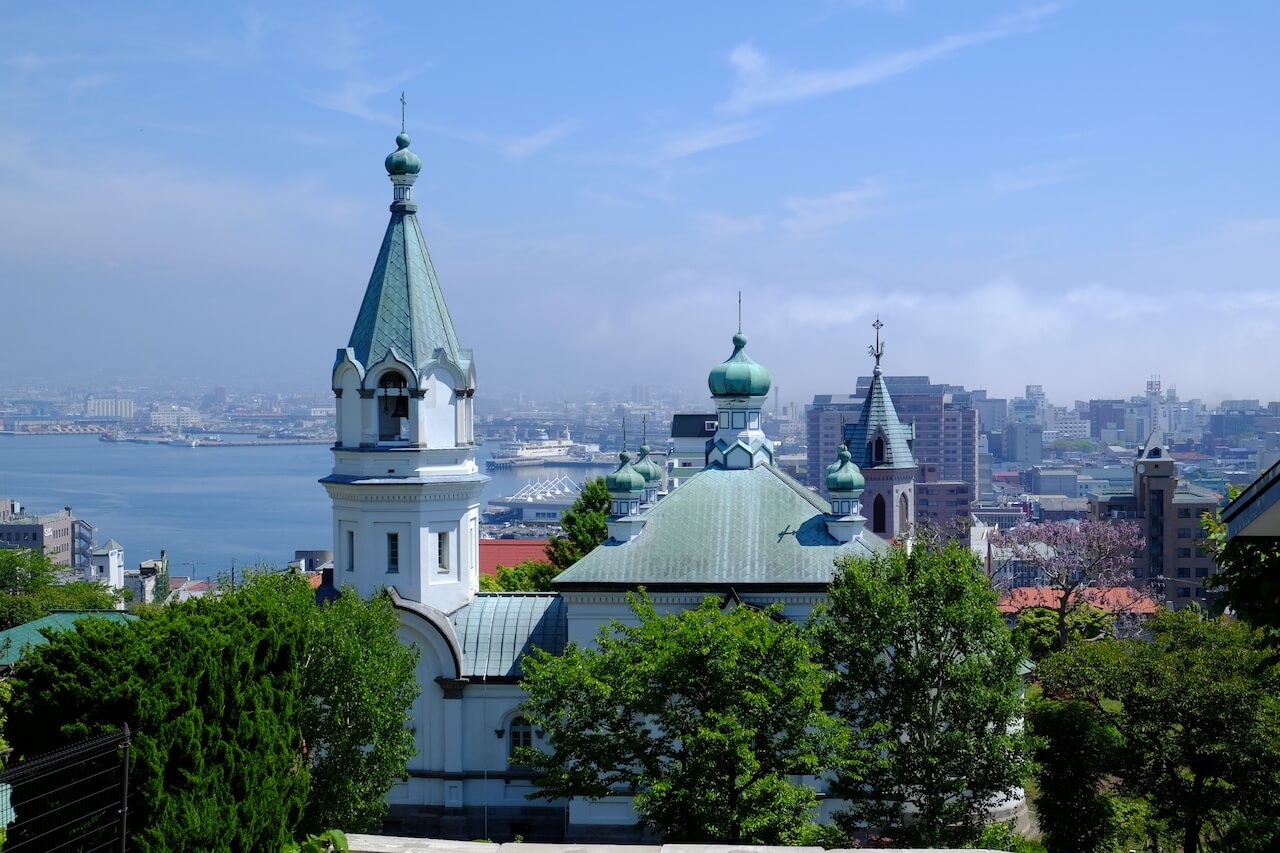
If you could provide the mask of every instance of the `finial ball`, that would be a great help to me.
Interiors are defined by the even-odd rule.
[[[408,148],[411,142],[411,138],[407,133],[401,132],[396,137],[397,149],[402,150]]]

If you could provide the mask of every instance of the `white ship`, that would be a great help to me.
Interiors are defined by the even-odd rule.
[[[561,457],[584,452],[585,448],[572,440],[566,428],[563,438],[549,438],[544,430],[540,430],[534,438],[522,441],[517,440],[505,441],[492,451],[492,459],[495,464],[508,464],[517,463],[521,460],[539,460],[555,457]]]

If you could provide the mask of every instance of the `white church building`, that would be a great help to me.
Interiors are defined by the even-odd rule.
[[[712,369],[707,380],[719,422],[706,446],[705,467],[659,501],[656,496],[657,465],[624,452],[607,481],[612,501],[608,540],[556,579],[554,593],[479,593],[480,495],[487,478],[476,465],[472,405],[478,379],[472,352],[460,345],[426,247],[411,190],[422,165],[403,132],[385,163],[394,189],[387,229],[347,345],[338,350],[332,373],[338,432],[332,472],[321,481],[333,500],[334,585],[350,585],[367,597],[387,588],[401,616],[401,639],[420,649],[417,673],[422,690],[411,711],[417,754],[389,795],[392,830],[438,837],[615,840],[637,836],[630,799],[549,803],[525,798],[534,790],[532,772],[510,762],[512,750],[544,738],[521,715],[521,659],[536,646],[556,653],[569,642],[588,644],[608,620],[630,618],[625,594],[643,585],[661,611],[693,607],[709,594],[760,606],[781,602],[785,615],[801,620],[824,598],[837,558],[882,552],[889,544],[867,528],[861,507],[870,499],[888,536],[906,537],[913,511],[911,430],[900,423],[880,374],[878,329],[873,383],[862,414],[854,454],[844,449],[826,470],[830,503],[791,478],[774,465],[774,444],[761,430],[761,410],[771,386],[769,371],[748,357],[742,332],[733,336],[731,357]]]

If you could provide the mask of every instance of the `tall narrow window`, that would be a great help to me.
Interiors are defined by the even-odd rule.
[[[354,571],[355,557],[355,532],[348,530],[346,536],[346,569],[349,573]]]
[[[399,546],[397,533],[387,533],[387,573],[398,573],[399,569]]]
[[[880,533],[886,532],[886,504],[883,495],[876,495],[873,505],[873,532]]]
[[[451,568],[450,563],[450,551],[449,534],[446,532],[441,532],[437,534],[437,568],[439,572],[444,573],[449,572]]]
[[[517,760],[517,749],[532,747],[533,729],[529,721],[523,716],[518,716],[511,720],[509,727],[510,736],[508,745],[510,750],[508,756],[510,766],[522,766]]]
[[[885,445],[882,437],[878,437],[875,439],[874,450],[874,461],[878,463],[885,461]]]

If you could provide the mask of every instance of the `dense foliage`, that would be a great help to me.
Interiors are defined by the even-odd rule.
[[[836,819],[850,833],[872,825],[899,846],[959,846],[979,839],[991,804],[1016,790],[1027,770],[1028,745],[1017,725],[1021,706],[1020,653],[994,604],[996,599],[972,551],[952,543],[938,549],[900,548],[867,560],[844,560],[830,588],[830,606],[818,629],[822,660],[835,675],[828,693],[829,707],[848,729],[854,765],[841,767],[830,790],[850,804]]]
[[[992,546],[1007,552],[1007,559],[1034,567],[1045,585],[1056,592],[1057,636],[1053,648],[1059,651],[1070,641],[1070,624],[1072,613],[1088,605],[1079,592],[1088,587],[1106,588],[1127,584],[1131,579],[1134,553],[1146,543],[1136,523],[1125,521],[1083,520],[1020,525],[1008,531],[998,531],[991,539]]]
[[[1019,613],[1015,633],[1032,660],[1037,661],[1053,650],[1060,643],[1058,610],[1042,607],[1032,607]],[[1115,618],[1102,609],[1086,603],[1070,612],[1067,617],[1067,643],[1113,635]]]
[[[670,841],[782,844],[797,842],[807,827],[816,804],[814,791],[793,777],[820,773],[836,761],[839,729],[822,711],[821,698],[829,678],[813,659],[813,647],[802,628],[778,618],[776,613],[740,606],[725,610],[717,598],[707,598],[698,608],[660,617],[644,594],[631,598],[636,625],[615,622],[602,628],[595,648],[569,647],[561,657],[539,652],[525,662],[526,715],[546,731],[549,750],[525,749],[519,760],[543,771],[537,796],[550,799],[573,796],[597,799],[616,793],[632,794],[641,821]]]
[[[1273,849],[1280,840],[1280,677],[1257,633],[1245,625],[1207,618],[1194,607],[1177,612],[1160,614],[1148,624],[1152,641],[1116,640],[1073,645],[1041,662],[1040,674],[1047,696],[1089,703],[1094,713],[1078,721],[1083,733],[1064,740],[1054,727],[1044,729],[1049,749],[1058,754],[1076,748],[1081,736],[1096,737],[1085,724],[1114,727],[1122,743],[1098,769],[1115,780],[1115,792],[1142,800],[1150,815],[1151,836],[1172,834],[1187,853],[1205,849]],[[1076,797],[1083,800],[1100,790],[1097,779],[1082,775]]]
[[[1100,709],[1086,702],[1069,700],[1034,702],[1028,712],[1028,724],[1038,739],[1036,754],[1036,778],[1039,790],[1035,803],[1035,811],[1045,845],[1056,853],[1093,853],[1111,849],[1119,833],[1113,798],[1103,795],[1103,784],[1109,768],[1115,766],[1122,744],[1118,730],[1105,719]]]
[[[569,567],[607,539],[608,535],[607,522],[610,505],[609,495],[603,476],[588,481],[571,507],[562,516],[560,524],[564,534],[551,539],[546,549],[546,555],[551,564],[561,571]]]
[[[0,630],[5,630],[45,616],[56,610],[80,610],[113,609],[119,600],[119,595],[110,588],[98,583],[79,581],[63,585],[54,584],[55,565],[46,555],[31,549],[0,548]]]
[[[20,760],[129,724],[134,736],[130,838],[137,850],[277,850],[298,830],[316,832],[330,828],[368,830],[386,814],[384,796],[413,752],[411,734],[405,730],[406,711],[416,694],[416,652],[396,641],[397,617],[386,599],[363,601],[350,592],[319,608],[305,580],[291,575],[255,576],[233,593],[144,611],[131,625],[86,619],[76,631],[55,633],[20,662],[6,732]],[[31,802],[21,806],[42,811],[54,802]]]
[[[348,588],[333,602],[317,608],[313,592],[302,577],[291,574],[266,574],[251,577],[236,597],[280,602],[297,614],[303,626],[300,724],[311,775],[310,792],[299,830],[315,834],[331,828],[363,832],[379,826],[387,811],[385,796],[414,753],[413,734],[406,726],[409,708],[419,691],[415,673],[417,651],[397,639],[398,617],[388,598],[380,596],[365,601]]]
[[[139,851],[186,849],[219,850],[279,849],[302,813],[308,790],[308,771],[302,752],[299,661],[303,650],[303,624],[292,611],[264,600],[198,600],[162,610],[131,625],[86,619],[77,630],[53,633],[48,644],[33,649],[20,665],[5,731],[19,761],[129,724],[134,734],[130,834],[133,847]],[[41,813],[60,803],[59,794],[46,788],[38,792],[15,792],[15,809]],[[39,843],[46,850],[59,840],[44,836]]]

